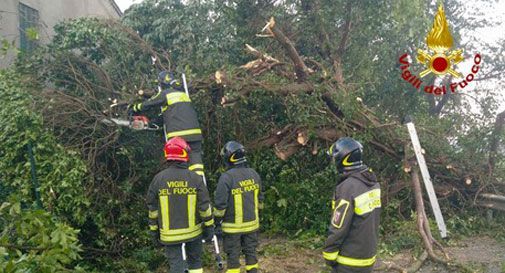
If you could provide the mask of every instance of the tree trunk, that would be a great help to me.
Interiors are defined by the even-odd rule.
[[[447,264],[447,260],[449,260],[449,258],[445,251],[439,242],[435,240],[432,234],[429,226],[429,222],[426,214],[423,197],[422,196],[422,190],[420,181],[418,167],[413,167],[411,173],[412,184],[414,192],[416,205],[417,219],[417,224],[418,230],[420,234],[425,248],[431,260],[442,263],[443,264]],[[435,253],[433,247],[434,244],[442,251],[446,259],[446,260],[439,258]]]
[[[488,165],[489,167],[489,174],[491,175],[493,174],[496,162],[496,156],[498,151],[500,140],[500,135],[503,131],[503,129],[505,121],[505,110],[497,115],[494,128],[493,133],[491,137]]]

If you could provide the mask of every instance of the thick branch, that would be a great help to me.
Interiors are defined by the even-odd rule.
[[[433,248],[431,240],[426,233],[425,226],[425,221],[427,221],[425,211],[424,200],[423,202],[421,183],[420,185],[419,173],[415,167],[411,172],[411,176],[413,189],[415,198],[416,209],[417,215],[417,226],[421,236],[424,246],[426,250],[430,256],[434,255],[433,252]]]
[[[450,93],[448,93],[444,95],[441,100],[432,107],[431,107],[429,111],[431,115],[438,117],[440,114],[443,108],[449,100],[450,96],[451,96]],[[434,95],[428,94],[428,96],[432,96]]]
[[[243,68],[252,72],[255,76],[273,68],[274,67],[279,65],[283,65],[285,63],[282,63],[278,60],[267,54],[265,54],[247,44],[246,43],[246,48],[247,52],[255,56],[257,59],[249,62],[246,64],[241,66],[241,68]]]
[[[301,145],[295,142],[282,147],[276,146],[275,145],[274,151],[277,157],[280,159],[284,161],[288,159],[291,155],[295,154],[301,147]]]
[[[433,244],[440,248],[440,249],[444,254],[446,259],[448,260],[448,257],[441,245],[434,239],[431,233],[429,222],[426,215],[421,186],[418,169],[414,167],[411,172],[412,185],[414,192],[416,205],[417,219],[417,224],[419,232],[426,250],[431,260],[444,264],[448,262],[444,260],[436,255],[433,248]]]
[[[500,136],[503,131],[505,122],[505,111],[504,111],[497,115],[497,116],[494,127],[493,133],[491,139],[489,154],[489,158],[488,162],[489,168],[489,173],[492,174],[494,170],[496,162],[496,157],[500,140]]]
[[[343,136],[341,132],[334,128],[323,128],[321,129],[316,131],[316,134],[318,138],[328,141],[334,141],[339,138]]]
[[[490,200],[504,203],[505,205],[505,196],[493,194],[485,193],[481,194],[480,193],[479,197]]]
[[[334,78],[341,86],[344,82],[344,78],[342,61],[342,57],[344,54],[349,35],[351,29],[351,25],[352,5],[353,1],[348,0],[346,6],[346,12],[347,12],[344,26],[343,27],[342,37],[338,47],[335,54],[332,54],[334,73]]]
[[[116,255],[122,252],[119,250],[108,250],[100,249],[89,247],[83,247],[83,250],[89,252],[99,253],[106,254]]]
[[[487,208],[505,211],[505,196],[493,194],[485,193],[483,193],[479,195],[479,199],[476,203],[477,206],[485,207]]]
[[[338,105],[332,100],[331,95],[328,91],[327,93],[324,93],[321,98],[325,102],[327,106],[333,114],[334,115],[338,118],[343,118],[344,116],[344,114]]]
[[[430,108],[429,113],[434,116],[438,117],[440,114],[443,108],[449,100],[451,96],[451,92],[447,92],[449,93],[444,94],[440,101],[437,103],[435,103],[434,95],[430,94],[427,94],[428,97],[430,102]],[[450,77],[442,81],[442,85],[446,85],[447,83],[451,83],[453,78],[451,75]],[[433,85],[435,84],[435,80],[433,80]]]
[[[268,23],[266,27],[273,36],[281,45],[286,51],[289,57],[292,61],[294,65],[295,73],[297,77],[297,81],[300,83],[306,81],[308,74],[308,69],[300,56],[295,48],[293,43],[276,25],[274,18],[272,17]]]
[[[505,211],[505,204],[501,203],[494,202],[490,201],[480,201],[476,203],[477,206],[492,209],[503,211]]]
[[[296,95],[304,93],[310,93],[314,91],[314,86],[310,83],[297,83],[283,84],[281,85],[277,84],[275,85],[254,80],[250,80],[250,82],[246,85],[241,86],[241,91],[238,96],[235,96],[231,98],[224,96],[221,101],[221,105],[224,105],[234,103],[240,100],[241,97],[247,97],[253,91],[259,87],[267,91],[285,96],[292,94]]]
[[[370,144],[371,144],[376,148],[384,153],[389,155],[394,158],[399,159],[401,158],[400,155],[390,148],[383,144],[375,140],[370,140]]]
[[[22,246],[11,244],[0,244],[0,247],[2,247],[14,250],[32,251],[44,251],[50,249],[48,248],[37,247],[27,246]]]
[[[255,56],[256,58],[270,61],[280,63],[280,61],[267,54],[261,52],[248,44],[245,44],[247,52]]]
[[[309,93],[314,91],[314,87],[312,84],[308,83],[299,83],[301,84],[295,83],[291,83],[293,84],[288,84],[277,87],[275,87],[268,90],[279,93],[285,96],[289,95],[290,94],[294,94]]]
[[[337,54],[340,56],[344,53],[348,40],[351,28],[352,9],[352,5],[355,1],[348,0],[346,4],[346,16],[345,23],[343,29],[342,37],[340,41],[339,46],[337,50]]]

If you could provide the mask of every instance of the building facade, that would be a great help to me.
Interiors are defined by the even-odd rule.
[[[8,43],[12,44],[21,51],[29,52],[40,44],[48,43],[54,35],[53,27],[63,20],[84,17],[119,18],[122,14],[122,12],[113,0],[0,0],[0,41],[3,43]],[[4,68],[11,64],[15,58],[15,50],[9,50],[0,56],[0,68]]]

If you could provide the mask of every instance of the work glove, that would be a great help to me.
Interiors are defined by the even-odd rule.
[[[132,104],[128,105],[127,110],[128,108],[128,114],[131,115],[129,114],[133,115],[133,113],[136,113],[141,111],[142,107],[142,103],[134,103],[136,104]]]
[[[202,239],[206,241],[207,242],[211,242],[213,238],[214,234],[214,226],[212,225],[213,226],[204,227]]]
[[[154,118],[155,119],[150,120],[150,123],[158,127],[162,127],[163,125],[163,117],[161,114]]]

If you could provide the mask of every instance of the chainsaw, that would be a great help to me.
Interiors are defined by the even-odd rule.
[[[156,131],[161,129],[161,127],[155,123],[150,120],[147,116],[143,115],[136,115],[129,113],[127,119],[118,118],[120,115],[116,109],[130,105],[130,103],[126,102],[120,102],[116,99],[108,98],[111,103],[108,110],[104,111],[104,114],[109,114],[115,117],[107,118],[101,120],[105,123],[112,124],[127,127],[134,130],[147,130]],[[137,91],[137,95],[145,99],[147,99],[154,94],[149,93],[142,90]]]
[[[134,116],[130,116],[128,120],[121,119],[117,118],[112,118],[104,120],[104,122],[109,121],[115,124],[120,126],[124,126],[130,128],[134,130],[151,130],[155,131],[160,130],[161,127],[155,124],[156,123],[151,123],[148,117],[141,115],[132,115]]]

